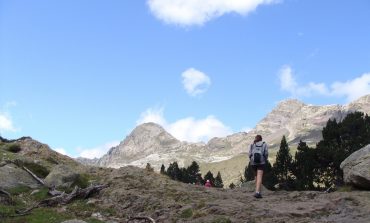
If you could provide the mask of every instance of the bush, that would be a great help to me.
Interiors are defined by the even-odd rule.
[[[21,151],[21,147],[17,144],[11,144],[7,146],[6,150],[13,153],[17,153]]]
[[[27,162],[23,163],[23,167],[24,166],[34,173],[37,176],[41,178],[46,178],[50,171],[45,167],[39,164],[31,162]]]
[[[80,174],[79,176],[73,184],[72,185],[72,189],[75,186],[77,186],[81,188],[87,188],[90,184],[90,179],[89,175],[85,174]]]
[[[190,208],[183,210],[180,216],[182,218],[191,218],[193,215],[193,210]]]

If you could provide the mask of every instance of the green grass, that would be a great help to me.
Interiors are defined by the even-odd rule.
[[[16,186],[18,187],[11,188],[7,190],[11,195],[18,195],[24,193],[30,192],[31,190],[32,189],[26,186],[20,185],[22,186]]]
[[[39,191],[31,195],[31,196],[34,200],[39,201],[46,199],[49,197],[48,193],[49,189],[45,187],[46,188],[43,188],[39,189]]]
[[[91,214],[98,211],[97,207],[93,204],[86,204],[86,201],[84,200],[77,200],[67,206],[67,208],[68,212],[73,213],[78,216],[88,217],[92,215]]]
[[[86,222],[91,223],[104,223],[104,222],[97,219],[90,218],[90,219],[85,220]]]
[[[337,191],[340,192],[352,192],[354,189],[352,186],[346,185],[345,186],[339,187]]]
[[[9,216],[14,214],[15,212],[14,206],[1,205],[0,203],[0,222],[2,222],[1,219],[2,218],[6,217],[4,216]]]
[[[9,152],[9,151],[2,148],[2,146],[0,146],[0,161],[3,160],[14,160],[17,156],[17,154]]]
[[[211,222],[213,223],[231,223],[233,222],[229,219],[225,217],[218,217]]]
[[[183,210],[180,215],[180,218],[191,218],[193,215],[193,210],[190,208]]]
[[[71,204],[67,207],[68,212],[61,213],[57,211],[53,208],[38,208],[31,211],[29,215],[21,216],[16,216],[16,210],[23,210],[28,207],[23,202],[19,202],[15,205],[0,205],[0,222],[3,223],[59,223],[66,220],[73,219],[79,219],[84,220],[89,223],[103,223],[100,220],[90,217],[93,212],[99,212],[103,214],[109,212],[106,210],[101,210],[93,205],[88,205],[83,201],[76,201]],[[44,191],[39,191],[40,194],[44,194]],[[35,196],[41,196],[37,195]]]
[[[72,216],[65,214],[56,212],[54,209],[46,208],[40,208],[33,210],[29,215],[17,217],[7,218],[6,218],[0,222],[5,223],[59,223],[66,220],[74,218]]]

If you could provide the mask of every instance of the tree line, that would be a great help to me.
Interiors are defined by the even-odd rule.
[[[167,169],[167,171],[164,165],[162,164],[160,171],[160,173],[169,176],[171,179],[179,181],[185,183],[201,185],[204,185],[207,180],[211,181],[212,186],[218,188],[223,188],[224,186],[220,171],[218,172],[216,177],[214,177],[213,173],[209,170],[204,177],[205,178],[202,177],[198,163],[195,161],[193,161],[190,166],[181,168],[179,167],[177,162],[170,163]]]
[[[361,112],[349,113],[341,122],[334,119],[329,119],[322,131],[322,140],[316,144],[316,147],[309,147],[305,141],[299,141],[296,153],[292,156],[285,136],[282,137],[279,150],[272,166],[268,160],[266,164],[263,177],[263,185],[270,190],[280,189],[289,190],[321,190],[333,188],[344,184],[343,175],[340,165],[346,158],[354,152],[362,148],[370,143],[370,116]],[[194,161],[190,166],[180,168],[177,162],[171,163],[167,169],[162,165],[160,172],[168,176],[172,179],[186,183],[202,185],[209,179],[213,186],[221,188],[224,187],[220,171],[215,178],[211,171],[208,171],[204,178],[201,175],[198,163]],[[249,164],[245,168],[243,180],[242,176],[240,180],[242,182],[254,180],[255,174]],[[232,189],[237,185],[233,183],[228,186]]]
[[[313,148],[309,147],[306,142],[300,141],[293,159],[285,135],[281,141],[280,148],[277,154],[275,163],[271,167],[271,163],[267,163],[264,174],[263,181],[264,186],[270,189],[275,189],[276,184],[279,188],[287,190],[320,190],[334,188],[344,184],[343,177],[343,173],[339,165],[350,155],[354,152],[362,148],[370,143],[370,116],[361,112],[355,112],[347,115],[341,122],[334,119],[329,120],[322,131],[322,135],[323,139]],[[248,164],[245,170],[245,180],[249,181],[254,179],[254,174],[251,167]]]

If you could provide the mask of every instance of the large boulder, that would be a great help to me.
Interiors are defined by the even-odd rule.
[[[71,167],[66,165],[56,165],[52,170],[45,179],[45,184],[50,187],[67,187],[65,188],[71,187],[73,183],[75,183],[80,176],[80,174],[75,170]]]
[[[340,167],[343,171],[344,175],[344,179],[345,183],[352,185],[359,188],[370,190],[370,145],[367,146],[357,151],[352,154],[346,159],[341,163]]]
[[[40,187],[41,185],[28,173],[14,164],[5,164],[7,165],[0,166],[0,188],[2,188],[6,190],[9,189],[17,187],[22,186],[28,187],[34,189]]]

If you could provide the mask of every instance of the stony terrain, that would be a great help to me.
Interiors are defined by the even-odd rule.
[[[253,188],[221,189],[207,189],[201,186],[189,185],[173,181],[163,176],[134,167],[124,167],[124,168],[113,170],[105,179],[112,185],[97,197],[96,203],[106,208],[114,208],[122,220],[134,216],[150,216],[158,222],[370,222],[368,211],[370,207],[370,191],[337,192],[333,193],[313,192],[278,192],[264,191],[264,199],[258,200],[253,197]]]

